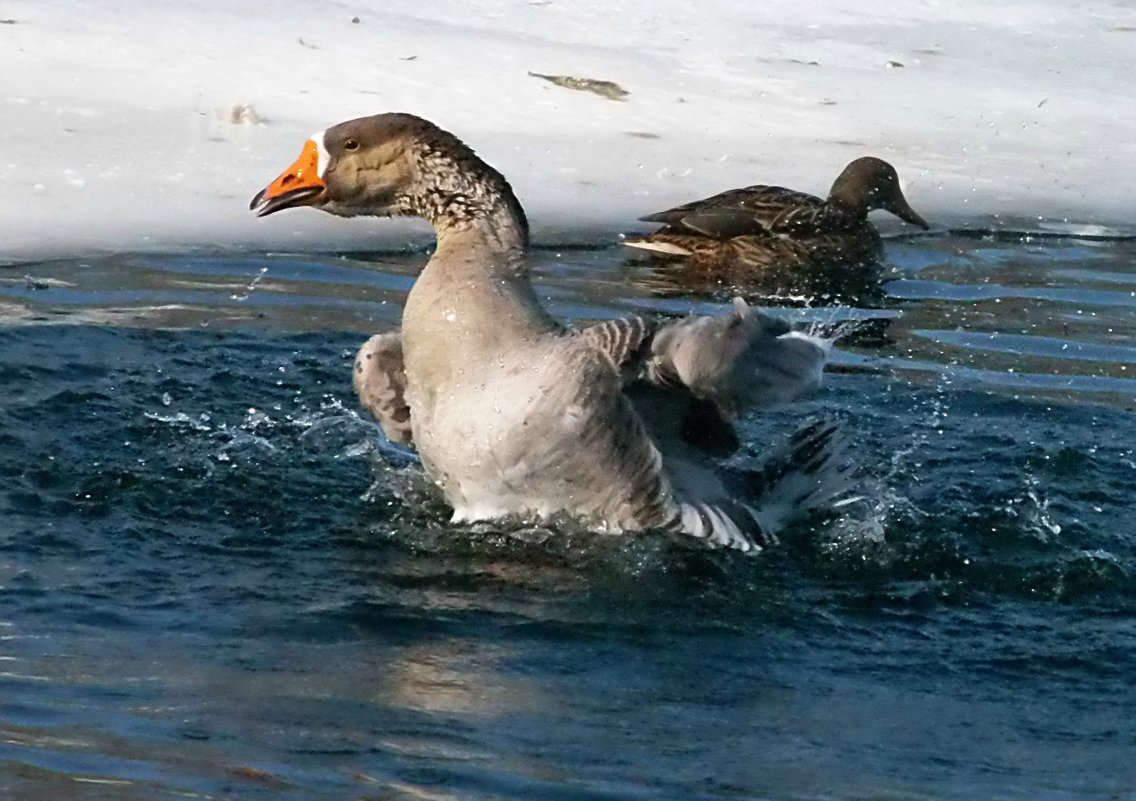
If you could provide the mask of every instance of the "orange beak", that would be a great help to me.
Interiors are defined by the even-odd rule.
[[[259,218],[283,209],[308,205],[312,205],[326,189],[326,185],[318,174],[319,154],[315,141],[308,139],[298,159],[268,186],[257,194],[250,204],[250,209],[255,209]]]

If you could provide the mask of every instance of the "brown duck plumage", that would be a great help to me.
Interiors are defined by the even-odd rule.
[[[906,203],[895,169],[883,160],[865,156],[850,163],[836,179],[827,199],[781,187],[760,185],[733,190],[640,218],[644,221],[664,223],[664,227],[647,236],[627,238],[624,244],[672,259],[681,259],[705,268],[731,268],[804,267],[877,262],[882,254],[882,243],[873,225],[866,219],[870,210],[886,209],[905,221],[926,229],[930,226]]]

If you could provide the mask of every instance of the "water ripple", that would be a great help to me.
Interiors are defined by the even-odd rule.
[[[1136,537],[1130,506],[1136,475],[1132,242],[948,235],[890,241],[884,288],[854,308],[801,298],[775,312],[797,322],[861,328],[841,343],[824,390],[804,404],[743,420],[743,438],[754,455],[809,415],[838,413],[847,421],[862,467],[862,500],[789,531],[781,548],[753,560],[671,536],[603,537],[562,522],[537,527],[455,526],[412,455],[391,446],[354,408],[349,363],[365,334],[393,328],[423,254],[118,256],[14,266],[0,298],[0,780],[0,796],[27,798],[683,798],[1117,798],[1130,792],[1136,640]],[[628,313],[724,312],[733,291],[659,293],[612,249],[536,251],[536,287],[558,315],[584,320]]]

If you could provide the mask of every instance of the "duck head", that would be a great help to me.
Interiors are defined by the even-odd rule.
[[[506,180],[458,138],[426,120],[409,114],[388,113],[346,121],[312,135],[305,143],[297,160],[251,200],[250,206],[260,217],[294,207],[310,206],[338,216],[414,216],[426,218],[439,233],[480,226],[492,226],[500,236],[522,248],[527,242],[528,227],[524,212]]]
[[[829,193],[829,200],[849,210],[864,214],[875,209],[887,210],[902,220],[927,230],[931,226],[910,207],[903,194],[896,170],[886,161],[873,157],[861,157],[848,164],[835,181]]]

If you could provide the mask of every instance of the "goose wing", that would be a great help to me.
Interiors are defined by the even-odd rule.
[[[691,426],[704,433],[708,419],[729,450],[737,448],[736,434],[717,404],[723,401],[699,398],[692,393],[717,386],[713,381],[694,384],[697,389],[672,383],[690,376],[685,357],[714,348],[701,339],[713,328],[704,324],[692,332],[663,322],[651,335],[652,323],[639,317],[623,321],[610,321],[574,334],[585,341],[596,356],[608,356],[610,372],[597,371],[581,382],[566,382],[585,393],[571,406],[588,411],[572,452],[557,459],[586,459],[580,473],[590,478],[589,489],[597,498],[615,492],[622,500],[619,506],[630,514],[615,517],[635,521],[631,528],[658,528],[686,534],[714,544],[754,553],[777,541],[777,535],[789,522],[810,510],[827,507],[850,491],[850,472],[843,459],[844,443],[837,425],[822,420],[811,424],[771,451],[761,467],[724,466],[712,457],[724,455],[691,438]],[[755,373],[744,355],[735,360],[736,371]],[[674,350],[679,341],[689,354]],[[760,346],[776,348],[776,343],[763,342]],[[743,320],[750,315],[735,311]]]
[[[580,330],[577,335],[608,358],[622,375],[624,384],[643,408],[645,422],[658,431],[677,435],[688,444],[705,453],[720,456],[736,451],[738,441],[731,422],[745,408],[760,408],[793,400],[817,388],[827,353],[822,342],[790,330],[788,325],[737,300],[730,315],[661,320],[638,316],[605,321]],[[399,331],[372,336],[357,353],[354,370],[354,387],[363,406],[374,416],[390,441],[412,446],[411,411],[405,397],[406,379]]]
[[[391,332],[372,336],[359,350],[355,360],[353,375],[353,385],[360,402],[376,419],[388,439],[395,443],[407,446],[413,446],[410,408],[405,398],[406,378],[403,356],[401,332]]]
[[[746,408],[760,408],[795,399],[817,388],[827,356],[827,343],[790,329],[787,324],[746,305],[739,297],[731,314],[660,321],[637,317],[606,321],[584,329],[579,333],[594,347],[604,352],[630,381],[642,381],[654,387],[677,390],[699,404],[698,416],[704,417],[711,408],[724,423]]]

